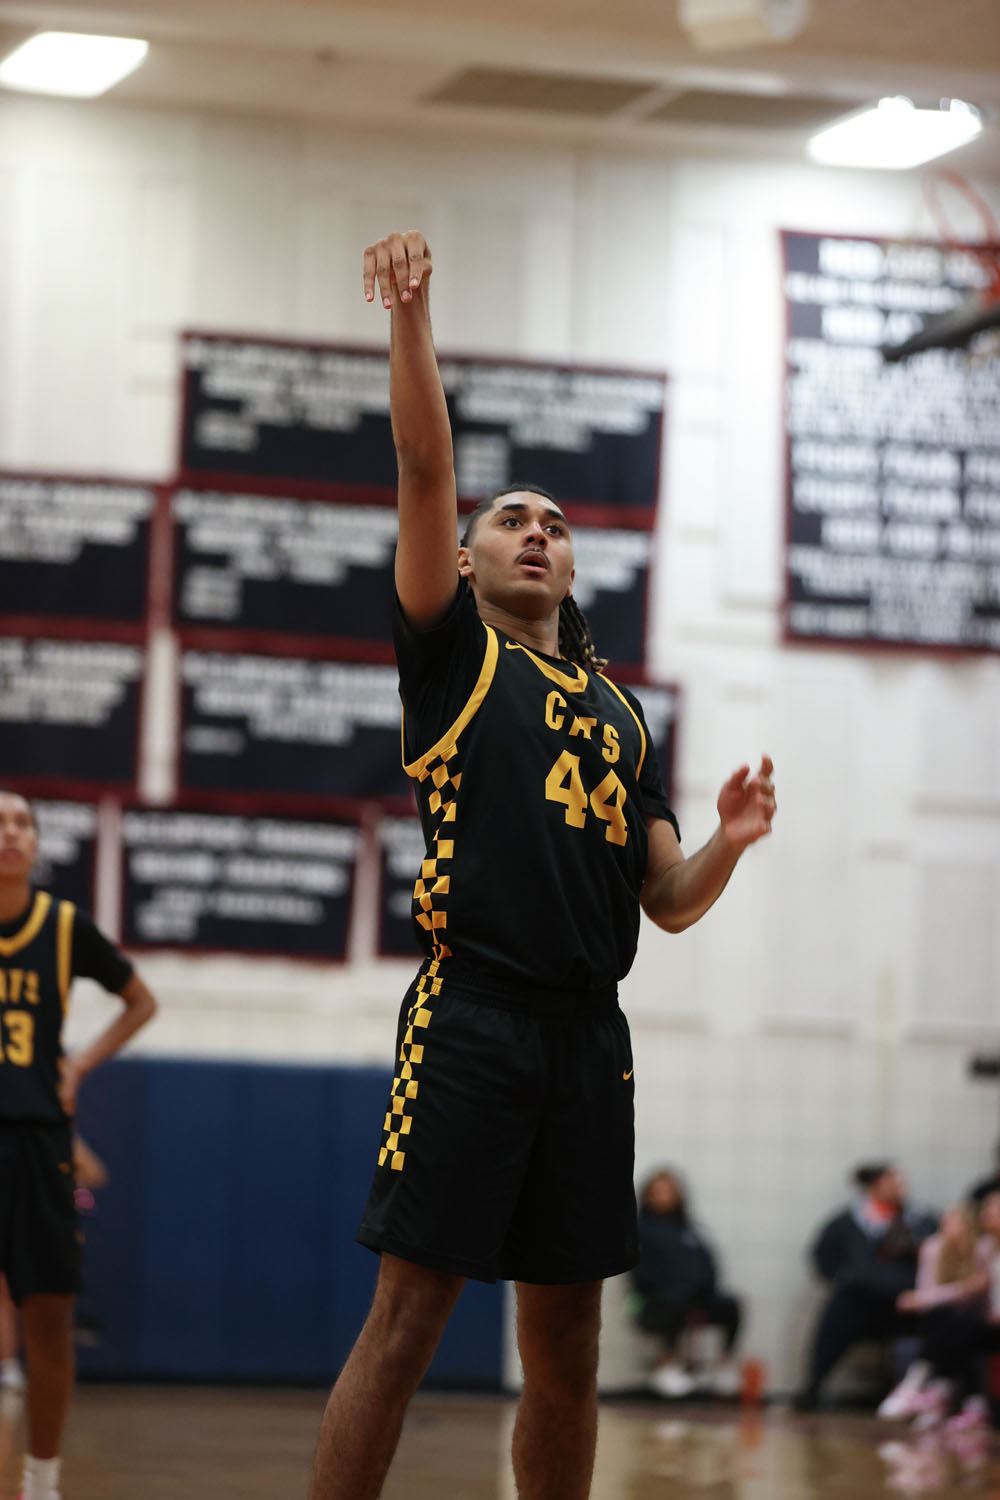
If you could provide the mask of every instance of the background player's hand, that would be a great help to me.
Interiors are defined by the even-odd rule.
[[[419,231],[412,230],[403,233],[395,232],[365,249],[363,271],[365,300],[371,302],[374,298],[377,284],[384,308],[389,309],[393,304],[393,292],[397,293],[403,303],[411,302],[414,292],[427,282],[432,270],[431,253],[424,237]]]
[[[61,1106],[68,1116],[75,1115],[78,1092],[84,1076],[82,1071],[74,1059],[64,1055],[59,1061],[59,1074],[58,1093]]]
[[[739,852],[769,833],[776,806],[772,777],[773,762],[765,755],[755,776],[751,778],[749,765],[743,765],[727,781],[721,789],[717,806],[724,834],[731,848]]]

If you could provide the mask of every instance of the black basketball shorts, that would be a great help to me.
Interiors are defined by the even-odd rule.
[[[15,1303],[35,1294],[75,1294],[80,1290],[81,1262],[81,1239],[74,1199],[71,1128],[69,1124],[34,1124],[0,1120],[0,1269],[6,1277]]]
[[[453,961],[425,963],[402,1003],[397,1041],[397,1062],[371,1191],[357,1239],[367,1247],[444,1271],[490,1282],[502,1278],[540,1284],[567,1284],[602,1279],[631,1269],[638,1261],[634,1185],[634,1080],[629,1030],[615,993],[520,991],[456,968]]]

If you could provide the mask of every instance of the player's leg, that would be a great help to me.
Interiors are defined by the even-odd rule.
[[[23,1391],[25,1383],[19,1358],[20,1334],[16,1310],[5,1278],[0,1275],[0,1388],[7,1391],[18,1392]]]
[[[322,1422],[308,1500],[375,1500],[379,1496],[399,1439],[406,1408],[429,1365],[465,1280],[383,1253],[373,1303],[363,1329],[331,1393]]]
[[[74,1297],[69,1295],[37,1294],[25,1298],[20,1309],[28,1372],[26,1408],[27,1414],[27,1451],[30,1469],[57,1459],[73,1388],[75,1366],[73,1336]]]
[[[513,1462],[519,1500],[585,1500],[590,1492],[597,1433],[597,1375],[602,1285],[601,1281],[565,1286],[517,1285],[517,1319],[518,1343],[524,1374],[524,1384],[514,1429]]]

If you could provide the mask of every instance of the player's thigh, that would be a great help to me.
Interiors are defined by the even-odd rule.
[[[550,1039],[553,1082],[536,1135],[531,1161],[505,1252],[505,1273],[520,1281],[544,1284],[564,1284],[603,1279],[633,1268],[637,1261],[637,1233],[634,1185],[634,1104],[631,1047],[625,1016],[615,1009],[611,1014],[554,1030]]]
[[[71,1159],[71,1136],[69,1126],[24,1127],[21,1145],[22,1159],[12,1220],[7,1275],[15,1300],[20,1304],[27,1297],[38,1295],[74,1297],[79,1290],[81,1269],[81,1233],[75,1206]]]
[[[533,1143],[544,1082],[545,1060],[533,1018],[449,994],[436,995],[427,1023],[421,1026],[414,1010],[403,1030],[374,1180],[358,1238],[372,1248],[458,1275],[494,1279],[498,1273],[497,1258],[520,1194]]]

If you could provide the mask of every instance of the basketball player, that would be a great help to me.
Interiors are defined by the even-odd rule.
[[[685,861],[638,700],[603,675],[585,620],[573,601],[573,545],[562,509],[544,493],[521,486],[480,505],[456,554],[457,508],[449,418],[433,349],[427,299],[431,257],[422,235],[413,232],[380,241],[364,253],[364,294],[392,311],[390,354],[391,416],[400,473],[394,632],[404,713],[404,764],[415,785],[428,849],[414,892],[414,915],[426,956],[401,1008],[396,1070],[373,1184],[358,1239],[382,1255],[373,1306],[327,1405],[314,1466],[310,1500],[374,1500],[381,1492],[409,1400],[426,1370],[466,1278],[516,1280],[524,1385],[513,1436],[514,1471],[521,1500],[584,1500],[589,1493],[596,1436],[596,1380],[602,1279],[633,1268],[638,1256],[633,1182],[633,1057],[616,987],[634,960],[641,904],[657,926],[676,933],[698,919],[722,892],[743,849],[768,833],[775,807],[769,759],[752,779],[745,765],[721,789],[719,827],[707,845]]]
[[[80,1277],[80,1249],[74,1202],[72,1123],[79,1085],[97,1066],[116,1053],[155,1013],[155,999],[127,960],[74,905],[31,887],[30,874],[37,852],[37,830],[31,807],[21,795],[0,790],[0,1265],[19,1308],[28,1367],[27,1400],[28,1452],[25,1463],[23,1500],[59,1500],[59,1448],[73,1383],[73,1310]],[[62,1052],[61,1033],[73,978],[90,977],[121,998],[125,1010],[85,1049],[70,1058]]]

